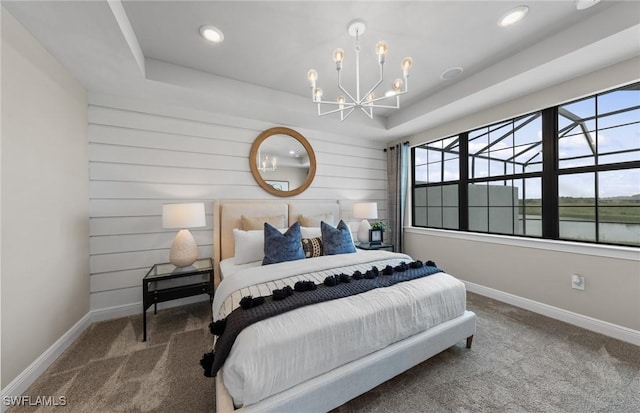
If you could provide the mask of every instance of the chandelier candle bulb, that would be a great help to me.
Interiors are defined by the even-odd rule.
[[[315,88],[316,86],[316,81],[318,77],[318,74],[316,70],[312,69],[308,71],[307,76],[310,82],[311,86],[311,88]]]
[[[322,97],[323,93],[322,89],[317,87],[313,89],[313,93],[314,101],[316,102],[320,102]]]
[[[386,42],[384,41],[379,41],[376,45],[376,53],[378,56],[379,63],[384,63],[385,55],[387,54],[388,50],[388,46]]]
[[[401,65],[401,67],[403,71],[403,76],[406,77],[408,76],[408,73],[410,69],[412,66],[412,58],[410,57],[406,57],[402,60]]]
[[[334,50],[333,55],[333,59],[336,64],[336,69],[339,70],[342,68],[342,62],[344,58],[344,50],[340,48]]]

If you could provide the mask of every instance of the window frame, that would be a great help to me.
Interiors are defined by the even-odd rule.
[[[477,128],[411,147],[411,165],[412,171],[411,196],[414,200],[417,188],[442,187],[446,185],[458,185],[458,229],[452,229],[441,226],[430,226],[426,216],[424,225],[416,225],[416,204],[412,201],[411,225],[417,228],[428,228],[451,231],[510,236],[604,245],[621,246],[635,248],[640,246],[630,243],[603,241],[600,237],[600,222],[599,215],[600,201],[598,187],[598,174],[602,172],[635,169],[640,168],[640,155],[628,161],[600,164],[597,142],[594,154],[595,160],[593,165],[588,165],[560,168],[559,149],[559,111],[561,107],[569,105],[593,98],[596,102],[594,134],[598,134],[598,118],[612,115],[611,113],[601,114],[596,110],[599,96],[626,89],[640,90],[640,82],[638,82],[575,100],[509,119],[496,122]],[[541,181],[541,218],[542,222],[541,235],[517,234],[514,227],[513,233],[491,232],[488,220],[487,231],[469,230],[469,184],[521,180],[539,177]],[[501,126],[511,121],[514,126],[517,121],[537,113],[541,116],[542,148],[542,170],[526,172],[515,172],[496,176],[492,176],[489,169],[486,177],[470,178],[469,163],[469,133],[485,128],[490,131],[492,127]],[[595,236],[594,240],[581,240],[560,237],[560,195],[559,180],[561,176],[580,173],[594,173],[595,178]],[[446,139],[457,139],[459,148],[459,172],[457,180],[445,181],[443,177],[437,182],[416,183],[416,176],[415,152],[417,148],[427,149],[427,145]],[[614,111],[615,113],[630,112],[640,109],[640,105],[632,106]],[[632,122],[610,127],[610,128],[635,124],[640,124],[640,118]],[[519,202],[511,208],[518,214]],[[640,147],[624,152],[640,152]],[[632,208],[640,208],[640,204],[636,206],[628,206]],[[511,132],[514,138],[516,129]],[[528,123],[527,120],[518,129]],[[494,144],[488,140],[489,146]],[[516,146],[515,137],[513,146]]]

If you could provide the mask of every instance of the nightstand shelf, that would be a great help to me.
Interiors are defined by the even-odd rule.
[[[154,314],[157,314],[157,303],[208,293],[212,301],[214,293],[214,277],[212,261],[209,257],[204,259],[199,259],[190,266],[184,267],[177,267],[170,263],[156,264],[151,268],[142,280],[143,294],[143,341],[146,341],[147,333],[146,324],[146,313],[148,308],[154,305]]]

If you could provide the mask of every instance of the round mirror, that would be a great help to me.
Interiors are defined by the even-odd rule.
[[[285,127],[275,127],[264,131],[256,138],[252,145],[249,160],[251,171],[258,184],[268,192],[274,195],[284,197],[293,196],[301,193],[309,187],[315,175],[316,167],[315,155],[310,144],[300,133]]]

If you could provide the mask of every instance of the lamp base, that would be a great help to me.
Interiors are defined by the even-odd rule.
[[[358,239],[361,243],[368,243],[369,241],[369,231],[371,227],[367,219],[363,219],[360,224],[357,235]]]
[[[169,256],[169,259],[172,264],[178,267],[182,267],[191,265],[198,259],[198,250],[196,242],[191,233],[186,229],[182,229],[177,234],[172,244]]]

